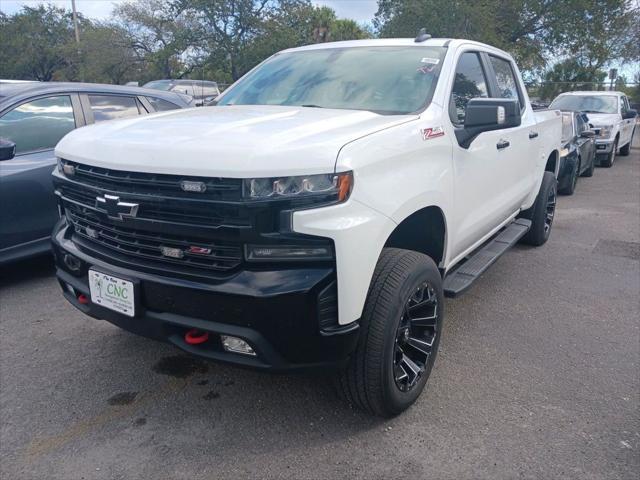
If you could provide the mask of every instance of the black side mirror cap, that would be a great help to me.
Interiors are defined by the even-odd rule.
[[[582,132],[581,132],[580,136],[584,138],[591,138],[595,137],[595,132],[591,130],[586,130]]]
[[[466,105],[464,128],[456,129],[456,137],[460,146],[466,149],[478,135],[484,132],[509,128],[520,126],[521,122],[521,114],[519,101],[515,99],[477,98],[472,98]]]
[[[0,138],[0,161],[13,159],[15,157],[16,145],[14,142]]]
[[[628,109],[623,116],[623,119],[632,119],[637,117],[638,113],[638,111],[634,109]]]

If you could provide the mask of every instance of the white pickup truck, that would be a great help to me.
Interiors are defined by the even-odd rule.
[[[614,163],[617,151],[623,156],[629,155],[637,118],[638,112],[631,108],[627,97],[624,93],[613,91],[575,91],[561,94],[553,100],[549,108],[570,111],[578,111],[587,114],[590,123],[594,128],[596,135],[596,159],[599,165],[605,167],[611,167]]]
[[[283,51],[267,59],[221,95],[217,106],[171,112],[81,128],[64,137],[55,150],[60,162],[53,176],[62,216],[52,235],[58,275],[65,297],[81,311],[130,331],[173,344],[190,353],[218,361],[273,371],[333,367],[348,401],[373,413],[389,417],[403,411],[418,398],[432,369],[443,329],[444,297],[460,295],[496,259],[519,240],[542,246],[551,231],[556,199],[556,172],[561,144],[561,119],[558,111],[533,112],[516,65],[509,54],[486,45],[465,40],[435,39],[423,34],[415,39],[371,40],[322,44]]]

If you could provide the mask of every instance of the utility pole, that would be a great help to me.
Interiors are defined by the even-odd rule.
[[[84,69],[82,65],[81,56],[81,52],[79,31],[77,17],[76,5],[75,0],[71,0],[72,6],[72,16],[75,34],[76,45],[77,47],[78,60],[80,63],[80,77],[81,81],[84,81]]]
[[[75,37],[76,43],[78,46],[78,51],[79,49],[80,40],[78,27],[77,16],[76,5],[75,0],[71,0],[72,6],[72,15],[75,33]]]

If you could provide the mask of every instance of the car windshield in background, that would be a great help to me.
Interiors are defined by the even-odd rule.
[[[268,60],[243,79],[220,99],[219,105],[277,105],[359,110],[367,110],[382,114],[406,114],[423,109],[431,101],[446,48],[442,47],[354,47],[350,48],[332,48],[284,53],[279,54]]]
[[[170,81],[151,81],[142,86],[144,87],[142,88],[147,88],[159,90],[163,90],[167,91],[171,88],[172,84]]]
[[[549,108],[570,111],[581,111],[589,113],[602,113],[613,114],[618,113],[617,104],[617,97],[613,95],[565,95],[557,98],[552,102]]]

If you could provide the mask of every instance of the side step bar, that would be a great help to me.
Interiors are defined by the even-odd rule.
[[[445,276],[443,284],[445,296],[450,297],[456,297],[463,293],[504,253],[529,231],[531,224],[530,220],[520,218],[513,221],[482,247],[470,255],[460,266],[456,267],[449,273]]]

